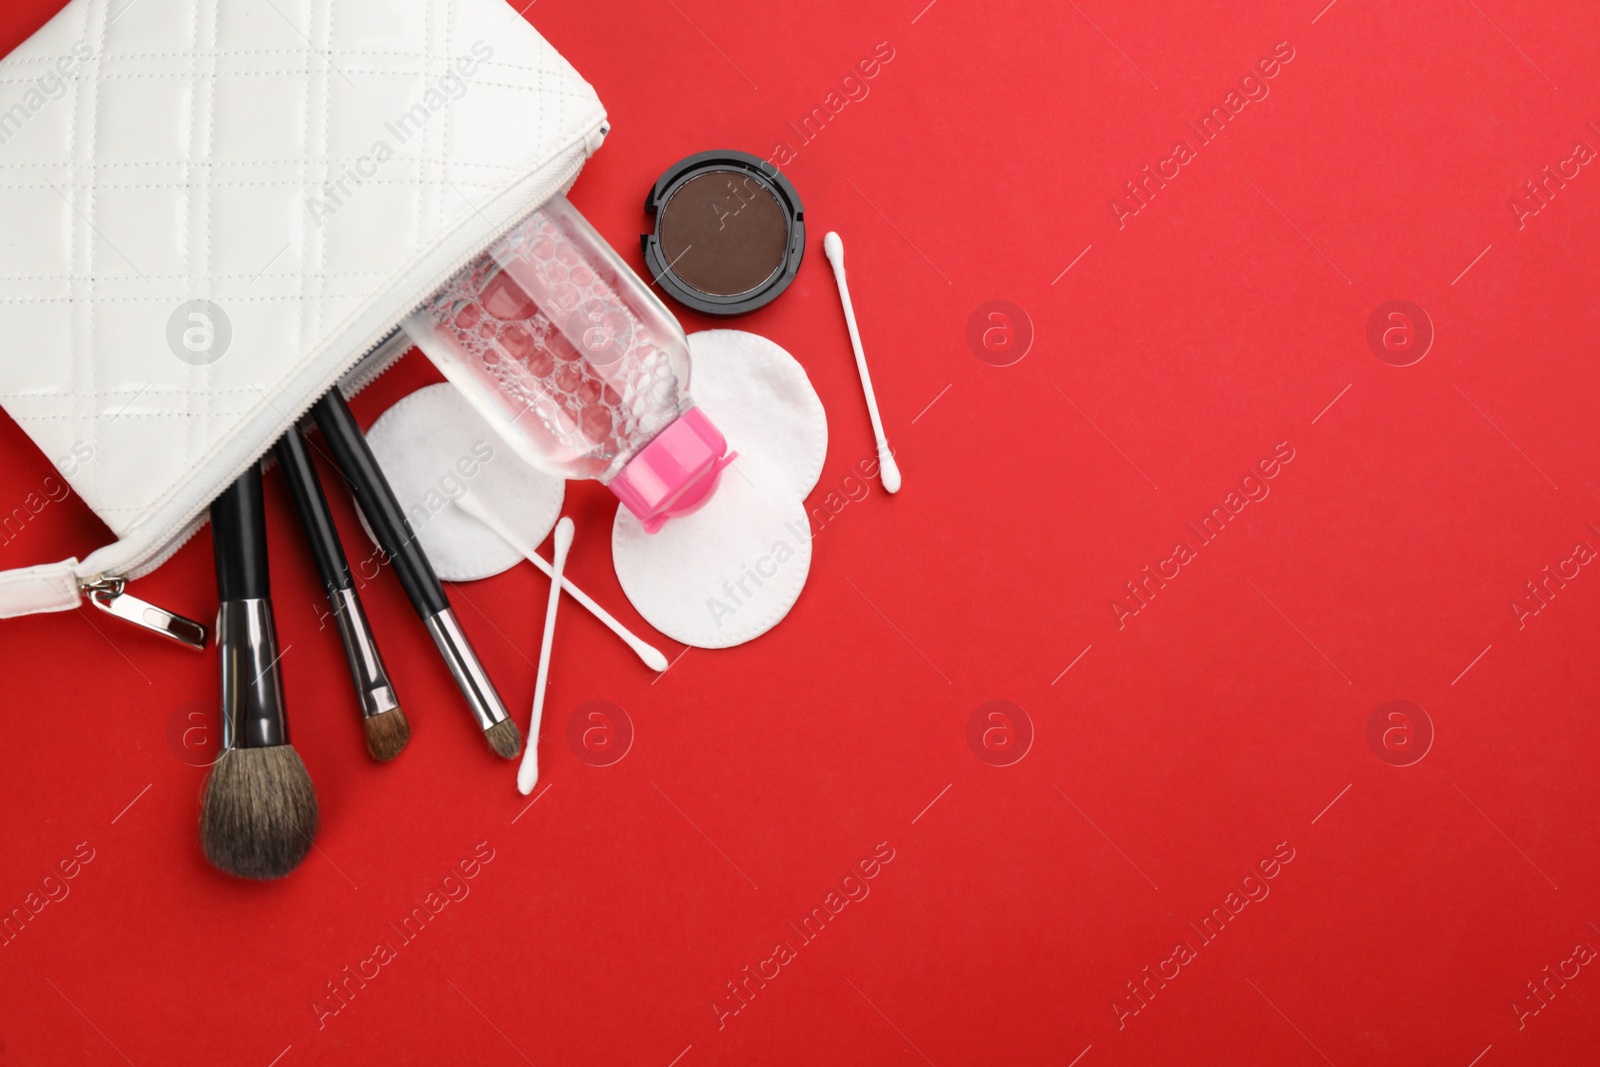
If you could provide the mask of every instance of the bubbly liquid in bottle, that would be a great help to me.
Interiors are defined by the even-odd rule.
[[[690,407],[688,343],[675,319],[565,199],[557,196],[452,279],[406,325],[407,332],[517,452],[532,465],[559,477],[596,479],[605,484],[658,433]]]

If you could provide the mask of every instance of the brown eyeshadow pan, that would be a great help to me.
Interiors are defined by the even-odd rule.
[[[733,297],[755,290],[781,268],[788,242],[788,220],[772,189],[749,175],[720,170],[699,173],[680,186],[662,208],[657,221],[662,251],[680,279],[707,295]]]
[[[656,217],[655,233],[643,235],[642,244],[651,276],[669,295],[695,309],[714,315],[736,315],[765,305],[785,289],[794,276],[804,251],[803,209],[788,179],[757,157],[724,150],[692,156],[669,169],[656,184],[646,205]]]

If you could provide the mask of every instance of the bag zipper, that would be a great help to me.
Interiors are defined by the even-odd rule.
[[[196,651],[203,651],[206,646],[207,632],[205,625],[160,608],[125,592],[125,580],[120,578],[107,578],[81,586],[91,603],[105,613],[161,635]]]
[[[553,197],[569,188],[609,130],[609,121],[603,118],[561,152],[568,152],[583,145],[584,150],[551,181],[540,185],[538,194],[529,198],[535,205],[494,228],[483,244],[438,275],[416,302],[374,336],[362,350],[361,358],[347,365],[315,391],[312,401],[296,412],[279,433],[298,424],[321,397],[348,377],[347,396],[352,396],[371,384],[411,349],[411,344],[392,344],[402,337],[402,323],[427,303],[439,289]],[[113,573],[74,574],[80,593],[104,613],[161,635],[196,650],[203,650],[208,637],[205,625],[132,596],[125,591],[127,582],[149,574],[175,555],[205,524],[210,499],[172,528],[172,532],[156,539],[154,548],[127,561]],[[218,493],[238,478],[276,444],[275,438],[247,463],[239,467],[217,486]],[[373,367],[360,369],[371,358]]]

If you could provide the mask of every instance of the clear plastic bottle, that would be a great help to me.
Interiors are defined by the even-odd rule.
[[[594,479],[609,487],[652,533],[670,517],[694,510],[710,498],[722,469],[731,461],[725,440],[688,395],[691,368],[687,340],[675,318],[573,206],[559,195],[516,227],[450,281],[404,325],[407,333],[518,454],[541,470],[568,479]]]

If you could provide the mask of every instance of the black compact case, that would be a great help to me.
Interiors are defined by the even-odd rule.
[[[762,308],[784,291],[796,276],[805,250],[804,209],[795,187],[771,164],[751,154],[730,150],[697,153],[674,164],[657,180],[646,201],[646,209],[655,219],[655,231],[641,236],[644,259],[652,280],[674,299],[695,310],[715,316],[734,316]]]

